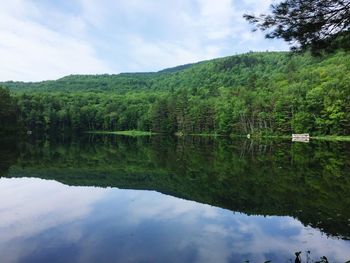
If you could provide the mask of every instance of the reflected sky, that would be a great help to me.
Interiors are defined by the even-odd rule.
[[[263,262],[267,260],[274,262],[290,262],[295,252],[310,250],[312,259],[318,259],[325,254],[333,262],[344,262],[350,259],[350,242],[341,239],[329,238],[319,230],[304,226],[298,221],[290,217],[265,216],[250,216],[161,194],[153,191],[120,190],[115,188],[71,187],[57,182],[31,178],[9,179],[1,178],[0,183],[0,254],[1,262],[207,262],[243,262],[248,259],[252,262]]]

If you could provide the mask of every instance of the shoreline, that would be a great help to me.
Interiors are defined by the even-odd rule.
[[[147,136],[160,135],[160,133],[151,132],[134,130],[129,130],[131,131],[91,131],[85,132],[83,133],[92,134],[97,134],[114,135],[118,135],[135,137],[142,136]]]
[[[207,137],[211,137],[215,138],[219,137],[236,138],[259,139],[288,139],[292,140],[292,136],[282,135],[253,135],[249,138],[247,138],[247,135],[226,135],[214,133],[215,134],[206,133],[202,133],[186,134],[178,133],[174,136],[181,137],[190,136]],[[134,137],[143,136],[149,136],[162,135],[162,133],[151,132],[149,131],[128,130],[126,131],[88,131],[84,133],[91,134],[104,134],[130,136]],[[310,140],[329,141],[350,142],[350,136],[346,136],[328,135],[324,136],[320,135],[321,136],[310,136]]]

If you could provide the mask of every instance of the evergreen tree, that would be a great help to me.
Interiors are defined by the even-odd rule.
[[[256,25],[257,28],[267,32],[266,38],[281,38],[288,42],[295,44],[292,49],[304,50],[310,48],[313,53],[320,53],[321,50],[332,51],[340,47],[350,49],[350,0],[310,0],[306,1],[298,0],[286,0],[272,6],[272,14],[263,14],[259,16],[245,14],[244,17],[250,22]]]

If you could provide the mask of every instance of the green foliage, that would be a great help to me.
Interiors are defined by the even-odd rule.
[[[187,134],[271,134],[289,135],[293,132],[301,133],[308,132],[314,135],[350,135],[350,53],[340,51],[318,59],[308,54],[299,55],[283,52],[250,53],[187,65],[154,73],[134,73],[114,75],[78,76],[69,76],[58,80],[33,83],[7,82],[3,84],[15,94],[23,121],[27,129],[40,133],[47,132],[66,133],[99,130],[110,131],[138,130],[172,134],[178,133]]]
[[[256,25],[260,29],[264,31],[268,30],[266,38],[281,38],[290,43],[298,43],[299,46],[294,46],[293,49],[300,49],[302,50],[309,49],[314,53],[320,54],[323,50],[328,51],[333,51],[338,48],[350,49],[350,0],[337,0],[333,1],[325,0],[310,0],[306,1],[294,0],[285,0],[271,6],[272,11],[270,15],[263,14],[258,17],[245,14],[244,17],[250,22]]]
[[[18,111],[16,103],[16,101],[10,96],[10,92],[6,89],[0,87],[0,132],[13,132],[17,131],[18,127]]]

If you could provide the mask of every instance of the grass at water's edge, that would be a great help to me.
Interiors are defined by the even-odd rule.
[[[160,135],[160,133],[152,132],[148,131],[128,130],[124,131],[89,131],[85,133],[96,134],[111,134],[129,136],[145,136]],[[194,134],[190,134],[176,133],[175,135],[180,137],[183,136],[191,136],[214,137],[219,137],[242,138],[247,138],[247,135],[230,135],[230,136],[219,134],[202,133]],[[334,136],[328,135],[330,136],[312,136],[311,135],[310,140],[337,141],[341,141],[350,142],[350,136]],[[288,139],[292,140],[291,136],[283,135],[254,135],[254,134],[249,138],[254,139]]]
[[[326,136],[310,136],[310,140],[315,140],[332,141],[337,141],[350,142],[350,136],[338,136],[328,135]],[[251,138],[257,138],[276,139],[288,139],[292,140],[292,136],[282,135],[263,135],[255,136],[253,134]]]
[[[319,140],[330,141],[339,141],[350,142],[350,136],[317,136],[313,137],[312,135],[311,139]]]
[[[310,140],[315,140],[330,141],[349,142],[350,142],[350,136],[334,136],[328,135],[330,136],[310,136]],[[255,138],[278,139],[287,139],[292,140],[292,136],[280,135],[282,136],[276,135],[266,135],[264,136],[252,136],[253,140]]]
[[[90,131],[85,133],[94,134],[112,134],[116,135],[131,136],[137,137],[138,136],[147,136],[158,135],[159,133],[150,132],[146,131],[131,130],[127,131]]]

